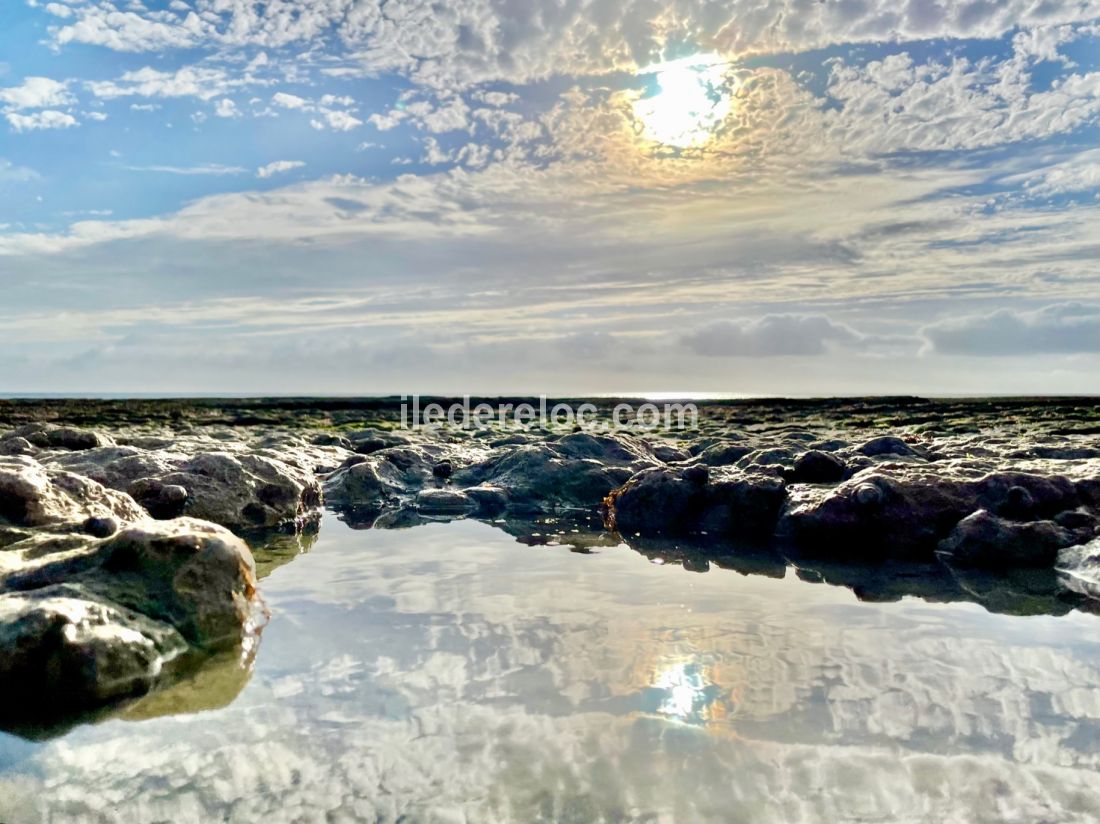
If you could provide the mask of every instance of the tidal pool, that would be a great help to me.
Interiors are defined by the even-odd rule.
[[[846,588],[723,570],[701,573],[654,561],[624,546],[596,546],[582,553],[565,546],[527,546],[490,525],[466,520],[390,530],[355,530],[328,516],[311,551],[271,571],[262,587],[272,615],[249,671],[233,656],[115,716],[40,742],[0,734],[0,823],[68,822],[448,822],[961,822],[1096,822],[1100,814],[1100,618],[1086,614],[1020,617],[992,614],[974,603],[935,604],[909,597],[895,603],[862,603]]]

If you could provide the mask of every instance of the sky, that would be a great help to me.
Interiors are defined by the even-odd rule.
[[[1100,0],[433,0],[172,0],[168,2],[3,0],[0,20],[0,393],[135,393],[350,394],[402,393],[995,394],[1100,393]]]

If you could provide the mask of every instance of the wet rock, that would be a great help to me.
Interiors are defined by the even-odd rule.
[[[469,487],[463,490],[468,497],[472,500],[479,514],[486,515],[495,515],[504,511],[508,505],[509,499],[507,491],[500,487],[484,484],[477,486]]]
[[[812,483],[816,484],[837,483],[844,479],[847,468],[843,460],[832,453],[818,450],[812,450],[799,455],[794,464],[789,480],[799,483]]]
[[[578,433],[565,436],[556,441],[525,445],[505,449],[456,473],[454,477],[456,483],[473,486],[487,483],[507,490],[511,506],[537,511],[565,507],[596,508],[609,493],[627,481],[639,470],[657,465],[657,461],[644,443],[628,436],[614,437]]]
[[[4,700],[4,715],[12,714],[12,704],[21,707],[22,714],[32,716],[53,710],[61,714],[148,692],[168,660],[182,653],[188,645],[173,628],[121,607],[81,597],[81,593],[63,586],[32,592],[0,594],[0,695]]]
[[[1072,544],[1073,540],[1070,532],[1052,521],[1038,521],[1022,523],[1005,520],[985,510],[979,510],[960,521],[947,539],[938,544],[940,552],[949,557],[951,565],[1002,569],[1021,566],[1040,567],[1051,567],[1057,559],[1058,551]]]
[[[251,620],[255,590],[254,561],[246,545],[229,531],[214,524],[187,518],[166,521],[145,520],[127,525],[105,540],[84,534],[67,536],[33,535],[24,542],[10,545],[6,551],[20,553],[23,564],[5,573],[0,568],[0,590],[34,591],[62,585],[79,587],[87,597],[127,608],[172,626],[192,644],[211,645],[227,639],[239,640]]]
[[[324,488],[326,499],[337,505],[378,506],[395,505],[412,496],[435,480],[432,469],[443,457],[444,448],[437,445],[420,446],[411,445],[400,447],[390,447],[367,456],[360,462],[350,462],[326,479]]]
[[[797,487],[791,490],[791,501],[779,527],[781,533],[806,549],[864,558],[869,551],[878,557],[930,557],[936,547],[962,519],[982,509],[996,511],[1008,500],[1018,507],[1024,503],[1032,518],[1047,518],[1080,504],[1074,483],[1062,477],[1045,477],[1014,472],[995,473],[974,477],[975,473],[917,464],[899,463],[862,471],[835,488]]]
[[[447,489],[424,489],[416,495],[416,506],[419,512],[426,515],[457,515],[466,513],[473,508],[474,502],[469,495],[462,491]]]
[[[806,551],[817,554],[828,553],[841,558],[864,558],[869,552],[881,557],[904,558],[923,555],[929,559],[936,545],[958,521],[977,508],[977,496],[967,483],[948,482],[930,473],[912,473],[891,476],[867,470],[831,490],[808,486],[792,487],[790,502],[778,530]]]
[[[752,539],[766,538],[772,534],[786,495],[784,481],[775,475],[745,472],[729,468],[711,470],[705,479],[700,476],[695,466],[682,470],[660,468],[643,471],[609,495],[606,504],[609,527],[630,535],[680,535],[704,532],[710,535]]]

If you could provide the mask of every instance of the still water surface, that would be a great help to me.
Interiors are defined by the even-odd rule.
[[[355,531],[329,517],[310,553],[272,571],[262,587],[272,613],[249,678],[231,661],[133,708],[126,716],[80,727],[43,743],[0,734],[0,823],[34,822],[407,822],[961,822],[1100,822],[1100,618],[1088,615],[1021,617],[993,615],[974,604],[861,603],[847,589],[714,569],[702,574],[657,564],[621,545],[579,554],[561,546],[528,547],[488,525],[467,521],[397,530]]]

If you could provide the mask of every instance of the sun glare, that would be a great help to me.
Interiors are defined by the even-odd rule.
[[[663,63],[640,70],[639,76],[655,75],[657,92],[638,99],[634,105],[634,113],[641,125],[644,136],[662,144],[682,148],[698,146],[708,141],[725,118],[731,108],[731,94],[724,82],[724,73],[728,63],[717,56],[704,54]]]

